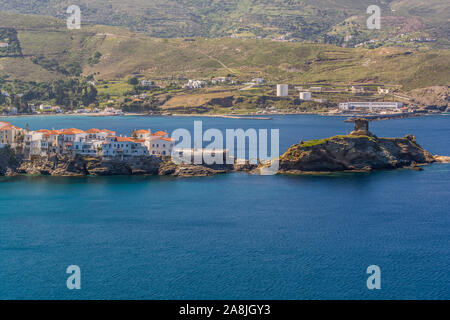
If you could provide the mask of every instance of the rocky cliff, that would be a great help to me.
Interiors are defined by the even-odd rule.
[[[234,170],[234,165],[220,165],[213,166],[186,164],[174,164],[169,158],[149,157],[137,157],[121,160],[105,160],[100,157],[82,156],[77,156],[74,158],[67,156],[55,155],[46,157],[36,156],[32,156],[29,160],[17,159],[4,149],[2,154],[0,154],[0,175],[35,174],[61,176],[74,176],[95,175],[99,176],[114,175],[159,175],[184,177],[187,176],[206,176],[224,173]]]
[[[436,161],[433,155],[426,151],[416,143],[414,136],[410,135],[400,138],[380,138],[373,136],[353,134],[344,136],[335,136],[327,139],[310,141],[291,146],[279,159],[280,173],[321,172],[350,171],[367,171],[379,169],[391,169],[407,167],[412,167],[417,168],[418,165],[431,163]]]
[[[369,120],[362,118],[352,119],[355,124],[354,130],[348,135],[341,135],[319,140],[313,140],[293,145],[279,158],[279,173],[329,172],[344,171],[368,171],[380,169],[392,169],[409,167],[420,170],[420,165],[436,162],[447,162],[449,157],[434,156],[420,146],[413,135],[408,135],[402,138],[380,138],[369,132]],[[259,166],[259,172],[265,166]]]
[[[5,175],[13,175],[16,171],[22,160],[21,158],[16,156],[13,150],[12,150],[8,148],[1,148],[0,151],[0,176]]]

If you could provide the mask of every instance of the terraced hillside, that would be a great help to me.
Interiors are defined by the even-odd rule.
[[[261,76],[270,81],[284,81],[292,83],[313,82],[379,82],[403,85],[407,89],[412,89],[450,83],[450,50],[413,50],[389,47],[372,50],[343,48],[330,45],[280,42],[265,40],[221,38],[214,39],[196,38],[189,41],[182,39],[160,39],[130,32],[122,28],[102,26],[92,26],[76,30],[69,30],[64,27],[63,21],[35,16],[0,14],[1,21],[11,26],[21,20],[28,24],[17,30],[17,35],[23,56],[0,58],[0,75],[27,81],[48,81],[75,76],[80,73],[86,75],[95,74],[96,79],[108,79],[125,78],[134,73],[140,73],[151,78],[204,78],[230,74],[244,82],[255,76]]]
[[[450,13],[447,0],[269,0],[108,0],[80,0],[76,3],[81,7],[84,24],[102,24],[128,27],[133,31],[140,31],[155,37],[188,37],[192,36],[213,37],[221,37],[233,35],[240,37],[270,37],[284,35],[297,40],[309,40],[339,43],[347,36],[353,36],[354,40],[362,41],[408,28],[412,25],[423,35],[449,40],[448,30]],[[0,0],[1,10],[23,14],[33,14],[48,15],[61,18],[66,17],[66,8],[74,2],[69,0]],[[367,32],[365,22],[367,15],[366,10],[369,5],[379,5],[382,9],[382,15],[385,19],[384,27],[381,32]],[[342,31],[342,23],[352,28],[344,28],[344,33],[336,32],[336,27]]]

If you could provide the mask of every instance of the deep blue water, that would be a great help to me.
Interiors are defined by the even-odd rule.
[[[240,173],[202,178],[131,177],[24,177],[0,178],[0,299],[302,299],[450,299],[450,187],[450,164],[434,164],[420,172],[407,170],[383,171],[367,174],[338,174],[322,176],[256,176]],[[206,128],[280,128],[281,151],[302,139],[321,138],[350,131],[352,126],[337,117],[303,116],[285,116],[268,121],[200,118]],[[147,118],[29,117],[2,119],[23,127],[27,122],[32,129],[45,127],[116,128],[119,134],[127,134],[134,128],[166,129],[192,128],[194,118]],[[423,147],[436,154],[450,155],[450,116],[433,116],[420,118],[376,122],[371,124],[372,131],[379,136],[402,136],[413,132]],[[82,290],[67,290],[65,269],[72,264],[81,266]],[[366,268],[374,264],[381,267],[381,290],[368,290]]]

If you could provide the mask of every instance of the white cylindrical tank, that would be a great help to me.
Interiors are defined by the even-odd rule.
[[[280,97],[284,97],[288,96],[288,85],[286,84],[277,84],[277,96]]]
[[[311,93],[309,92],[301,92],[299,97],[301,100],[310,101],[312,98]]]

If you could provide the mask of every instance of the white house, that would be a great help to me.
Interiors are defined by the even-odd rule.
[[[41,104],[39,107],[39,108],[41,111],[45,111],[49,112],[47,111],[52,111],[52,106],[50,105],[45,105]]]
[[[213,84],[221,83],[225,83],[230,81],[230,78],[228,77],[215,77],[217,78],[212,78],[211,81]]]
[[[24,134],[24,150],[25,152],[30,154],[31,155],[42,155],[42,141],[44,136],[44,132],[31,131]],[[43,144],[46,145],[46,143]]]
[[[136,137],[138,139],[145,139],[145,140],[150,138],[151,134],[151,130],[149,129],[147,130],[141,129],[139,130],[134,130],[132,134],[132,137]]]
[[[145,145],[144,146],[145,141],[143,140],[133,139],[129,137],[124,137],[108,136],[105,142],[102,142],[102,152],[104,157],[129,156],[149,156],[149,151]]]
[[[198,80],[194,80],[190,79],[187,84],[183,85],[183,88],[192,89],[198,89],[204,87],[206,85],[206,81]]]
[[[312,99],[311,92],[300,92],[299,98],[302,100],[306,101],[310,101]]]
[[[147,87],[149,86],[153,86],[154,84],[154,82],[150,80],[141,80],[140,82],[141,86]]]
[[[160,136],[150,141],[150,153],[153,155],[163,156],[167,156],[171,155],[172,150],[174,146],[174,139],[166,137],[162,137]]]
[[[286,84],[277,84],[277,96],[280,97],[284,97],[288,96],[288,85]]]
[[[73,144],[73,155],[79,154],[82,155],[90,155],[95,156],[99,155],[102,151],[102,148],[104,141],[96,140],[92,140],[94,141],[75,141]]]
[[[92,128],[85,131],[86,135],[86,140],[88,141],[92,141],[96,140],[105,141],[108,136],[115,136],[116,134],[114,131],[103,129]]]
[[[378,87],[378,94],[385,94],[385,95],[390,93],[390,90],[386,88],[380,87]]]
[[[252,81],[254,83],[260,85],[258,84],[263,84],[265,82],[264,78],[253,78]]]
[[[60,132],[61,137],[62,135],[63,145],[63,152],[70,152],[72,151],[74,142],[81,142],[85,140],[88,134],[83,131],[79,129],[73,128],[69,128],[71,129],[65,129]]]
[[[22,129],[11,124],[7,122],[0,122],[0,143],[8,145],[15,147],[19,141],[18,142],[19,137],[23,134],[23,129]]]

